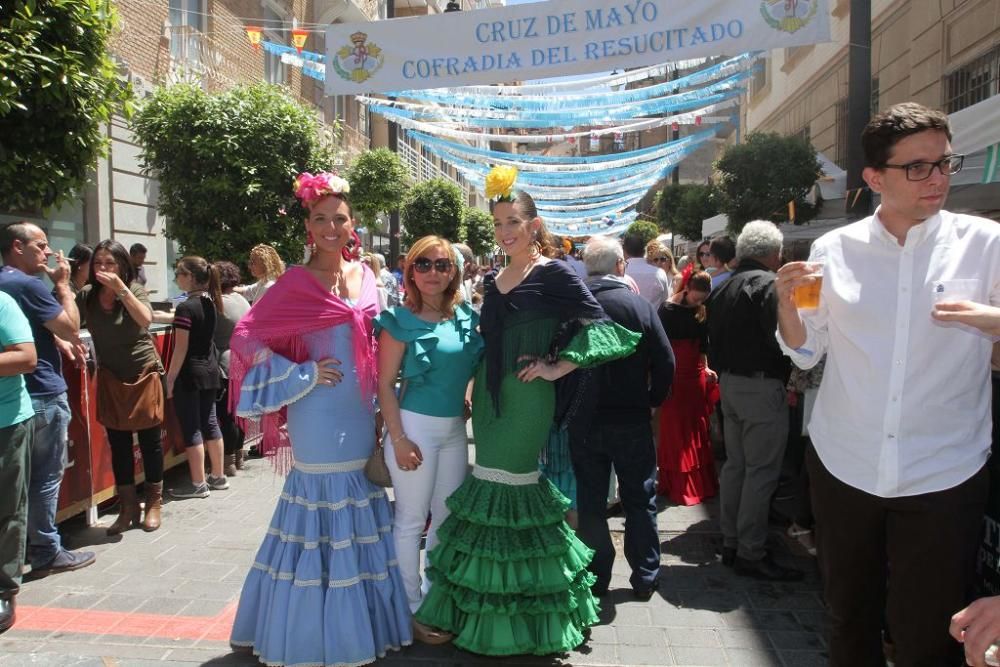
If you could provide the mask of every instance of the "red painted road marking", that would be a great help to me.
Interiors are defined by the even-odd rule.
[[[237,606],[234,602],[227,605],[217,616],[173,616],[147,613],[103,611],[96,609],[84,610],[53,607],[17,606],[17,624],[9,636],[16,639],[16,630],[61,631],[97,635],[109,634],[122,636],[153,637],[172,639],[206,640],[226,642],[229,638]]]

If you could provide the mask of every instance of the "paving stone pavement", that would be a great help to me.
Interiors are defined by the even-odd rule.
[[[246,471],[230,480],[231,488],[206,499],[167,502],[161,530],[150,534],[134,529],[121,537],[107,538],[104,529],[115,517],[103,513],[98,527],[88,528],[77,518],[61,526],[67,546],[97,551],[97,564],[83,570],[26,582],[18,598],[19,624],[0,638],[0,667],[25,665],[68,666],[257,665],[250,657],[231,654],[226,641],[242,582],[269,521],[283,480],[262,460],[250,460]],[[780,561],[808,571],[804,583],[771,584],[738,577],[718,562],[714,551],[719,538],[716,502],[694,507],[663,506],[658,523],[663,549],[660,591],[647,603],[633,600],[628,583],[628,568],[621,554],[623,519],[610,520],[618,551],[610,593],[602,602],[601,624],[591,630],[589,640],[574,652],[558,656],[488,659],[453,648],[416,645],[377,661],[376,666],[457,667],[502,664],[544,666],[567,665],[610,666],[633,665],[810,667],[826,664],[823,615],[816,571],[811,559],[775,532],[772,545]],[[166,486],[186,478],[186,470],[168,471]]]

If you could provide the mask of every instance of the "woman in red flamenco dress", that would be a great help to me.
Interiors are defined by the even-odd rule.
[[[711,292],[711,277],[707,272],[686,272],[676,292],[660,306],[658,313],[674,351],[676,367],[672,392],[662,405],[659,418],[658,465],[658,493],[681,505],[695,505],[718,493],[718,482],[709,433],[709,417],[719,399],[717,376],[707,365],[708,337],[704,302]]]

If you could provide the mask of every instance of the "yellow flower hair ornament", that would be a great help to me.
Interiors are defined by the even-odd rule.
[[[492,168],[485,178],[485,192],[488,199],[498,201],[513,201],[513,190],[518,174],[517,168],[510,166],[499,165]]]

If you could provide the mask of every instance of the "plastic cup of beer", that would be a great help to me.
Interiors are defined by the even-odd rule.
[[[823,275],[823,263],[814,261],[806,263],[806,268],[808,272],[804,277],[805,282],[795,287],[793,295],[795,304],[798,309],[806,310],[817,309],[819,306]]]

